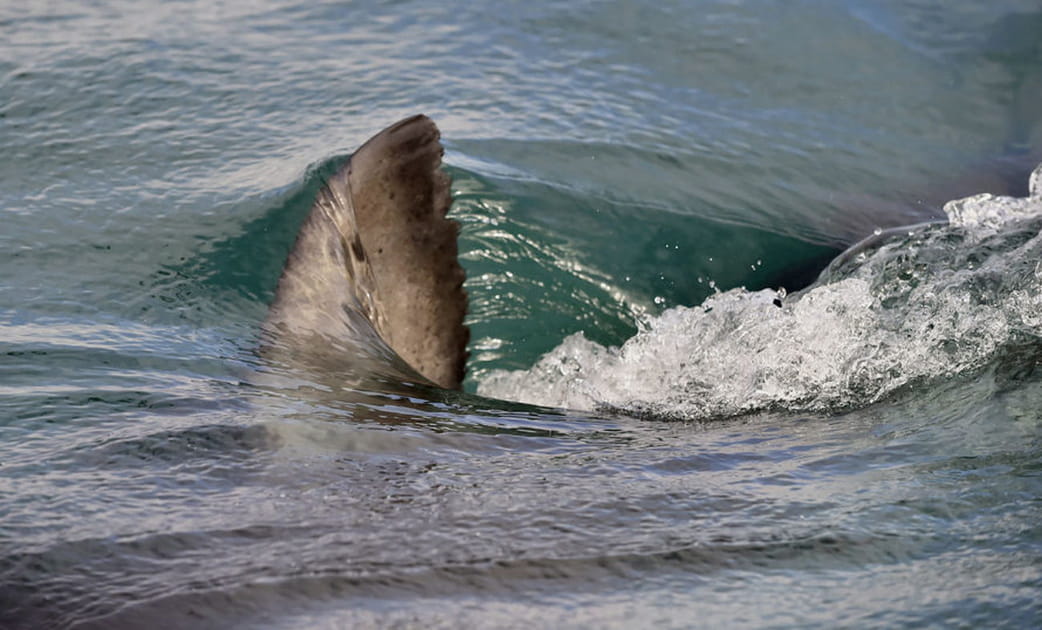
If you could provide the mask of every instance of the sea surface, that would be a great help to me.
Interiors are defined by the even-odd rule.
[[[0,5],[0,629],[25,628],[1034,628],[1042,624],[1042,170],[1042,96],[1042,5],[1036,0],[707,0],[680,2],[518,2],[257,0],[141,2],[58,0]],[[471,360],[463,394],[388,380],[362,389],[339,378],[279,372],[257,353],[259,331],[286,255],[322,182],[371,134],[415,112],[428,114],[441,128],[470,300]],[[828,265],[845,248],[880,229],[923,223],[888,233]]]

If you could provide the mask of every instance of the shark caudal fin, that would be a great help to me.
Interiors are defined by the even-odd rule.
[[[443,151],[435,123],[420,114],[394,124],[367,141],[327,183],[318,196],[287,261],[265,327],[284,346],[288,344],[294,352],[309,352],[309,346],[334,341],[371,356],[380,352],[373,333],[418,373],[443,388],[459,388],[464,376],[469,330],[462,324],[468,301],[462,286],[465,276],[457,260],[458,223],[445,217],[451,204],[450,179],[440,168]],[[315,348],[317,352],[328,356],[329,348]]]

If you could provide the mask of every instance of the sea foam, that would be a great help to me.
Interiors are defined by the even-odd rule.
[[[764,411],[826,412],[874,403],[902,389],[970,373],[988,364],[1008,349],[1042,338],[1042,164],[1032,173],[1028,198],[980,195],[946,203],[949,223],[912,229],[827,270],[812,287],[779,302],[777,292],[735,289],[713,295],[697,308],[676,307],[646,321],[640,332],[620,347],[605,347],[574,333],[527,371],[493,371],[478,386],[479,395],[572,409],[608,409],[667,418],[706,419]]]

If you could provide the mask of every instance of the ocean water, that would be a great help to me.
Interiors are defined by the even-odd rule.
[[[474,3],[234,1],[224,2],[55,2],[0,6],[0,628],[677,627],[1038,627],[1042,622],[1042,179],[1042,111],[1042,9],[1036,1],[913,0]],[[257,357],[258,330],[296,231],[324,178],[371,134],[418,111],[441,127],[470,299],[471,360],[464,394],[378,379],[362,390],[332,375],[280,373]],[[882,229],[918,223],[834,261],[849,245]]]

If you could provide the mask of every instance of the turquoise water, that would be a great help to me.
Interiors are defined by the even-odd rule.
[[[565,3],[54,2],[0,10],[0,627],[865,627],[1035,627],[1042,619],[1040,284],[1037,206],[993,225],[968,219],[901,238],[860,258],[780,309],[770,304],[777,288],[801,289],[843,248],[877,228],[943,218],[943,201],[982,191],[1023,195],[1042,146],[1042,12],[1035,1]],[[321,182],[368,136],[417,111],[438,121],[454,186],[473,333],[466,395],[392,384],[360,392],[329,378],[258,387],[257,335],[286,254]],[[497,399],[545,401],[547,409]]]

